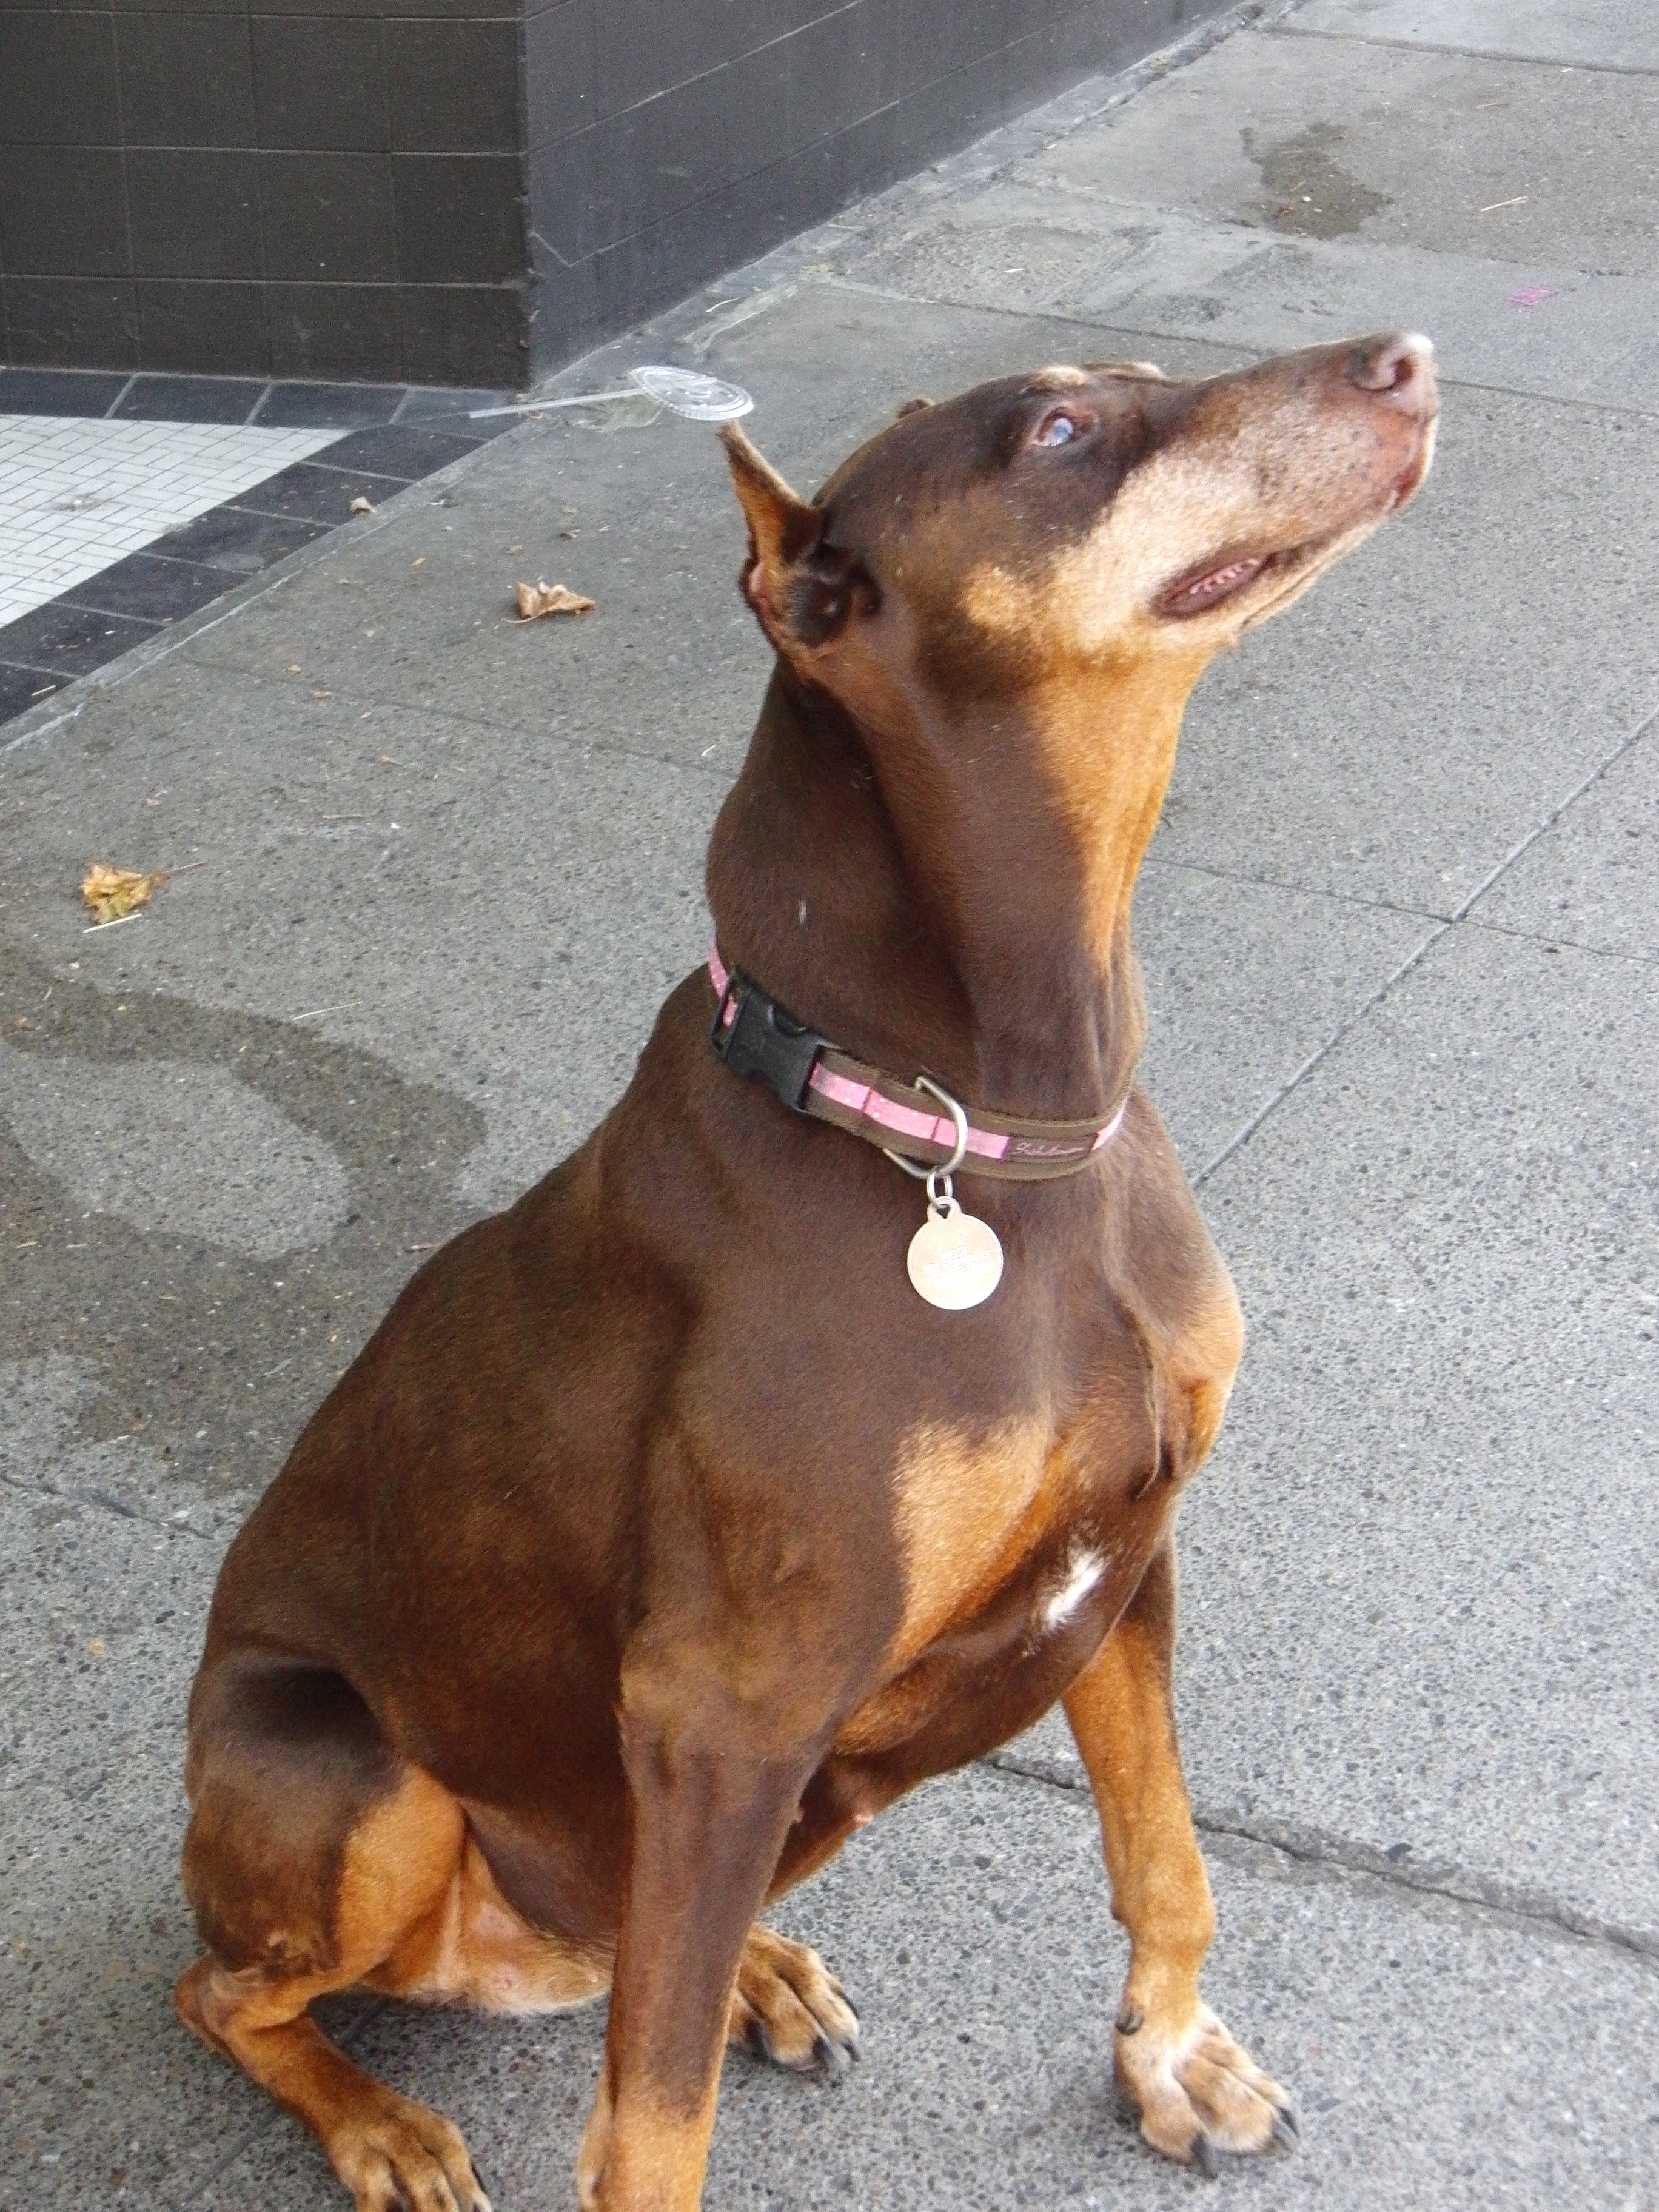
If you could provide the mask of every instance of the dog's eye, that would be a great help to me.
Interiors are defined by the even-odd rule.
[[[1074,415],[1062,408],[1049,411],[1037,425],[1030,441],[1036,447],[1054,448],[1070,443],[1079,434],[1081,427]]]

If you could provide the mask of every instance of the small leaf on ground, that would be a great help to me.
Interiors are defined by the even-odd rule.
[[[533,586],[520,581],[516,587],[517,617],[522,622],[530,622],[550,614],[582,614],[592,611],[596,603],[591,599],[573,592],[562,584],[550,586],[544,580]]]
[[[82,898],[100,923],[125,918],[147,904],[155,889],[166,880],[166,872],[160,871],[149,874],[119,869],[102,862],[90,863],[81,887]]]

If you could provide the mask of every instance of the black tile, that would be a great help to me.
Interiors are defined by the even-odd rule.
[[[193,612],[233,586],[234,580],[226,571],[141,552],[118,562],[61,596],[65,602],[108,613],[134,617],[160,624]]]
[[[529,348],[517,380],[526,384],[592,347],[602,335],[593,258],[590,257],[568,267],[558,262],[532,230],[532,273],[526,304],[526,333]]]
[[[130,145],[188,148],[251,147],[256,143],[249,20],[245,9],[234,13],[154,14],[117,17],[116,25],[124,137]]]
[[[114,412],[117,418],[185,422],[244,424],[249,419],[267,387],[264,380],[209,376],[143,374],[137,378]]]
[[[126,159],[133,268],[136,276],[258,279],[263,273],[256,154],[240,151],[167,151],[147,149],[129,151]]]
[[[0,9],[0,144],[56,143],[114,146],[121,140],[112,18],[106,13],[70,13],[6,7]]]
[[[274,385],[258,417],[261,427],[339,427],[342,430],[387,424],[404,404],[407,393],[402,384],[283,382]]]
[[[356,379],[378,383],[400,378],[398,291],[392,284],[271,284],[267,289],[272,374],[283,379]]]
[[[418,18],[468,19],[499,17],[514,12],[509,0],[380,0],[380,13],[402,18]],[[276,7],[279,0],[252,0],[256,9],[262,6]],[[554,0],[554,4],[565,4],[565,0]]]
[[[227,503],[167,533],[150,550],[167,559],[200,563],[235,576],[252,574],[287,557],[325,532],[326,526],[295,518],[279,518],[252,513]]]
[[[30,145],[0,147],[0,260],[11,276],[119,276],[128,274],[123,157],[118,150],[80,147]]]
[[[377,507],[408,487],[403,479],[322,466],[308,462],[292,465],[237,495],[236,505],[247,511],[291,517],[336,526],[349,520],[353,501],[362,497]]]
[[[265,376],[270,374],[264,287],[254,283],[140,281],[137,286],[143,365],[147,368],[196,374]]]
[[[416,426],[392,425],[356,432],[327,448],[319,458],[319,464],[343,472],[357,471],[407,483],[418,481],[471,450],[480,441],[474,434]]]
[[[20,366],[112,367],[136,368],[138,364],[138,322],[135,286],[126,280],[8,276],[4,283],[9,347],[14,362]]]
[[[394,10],[386,4],[386,0],[249,0],[250,15],[256,22],[262,17],[300,18],[377,18]],[[394,11],[401,14],[405,10],[399,5]]]
[[[509,152],[519,147],[519,26],[514,17],[494,21],[388,21],[384,32],[392,146],[399,151]]]
[[[119,396],[129,380],[127,371],[112,372],[0,368],[0,414],[29,414],[69,417],[102,417]]]
[[[310,283],[393,282],[397,275],[391,160],[386,154],[331,154],[313,152],[262,152],[259,161],[265,271],[272,278]]]
[[[963,146],[1000,125],[1012,111],[1006,50],[1000,50],[941,79],[905,94],[901,103],[903,131],[916,165]]]
[[[726,20],[734,12],[726,0],[678,0],[674,6],[662,6],[659,0],[606,0],[595,12],[595,119],[611,116],[702,76],[726,61]]]
[[[525,256],[522,162],[516,155],[396,155],[392,161],[400,280],[406,284],[484,284],[511,280],[522,273]]]
[[[501,286],[404,287],[398,292],[401,373],[409,382],[453,383],[475,378],[515,388],[526,380],[528,350],[524,286],[517,283]],[[488,425],[470,425],[473,433],[483,432]]]
[[[791,52],[798,40],[788,37],[736,59],[725,73],[727,124],[723,137],[727,156],[727,180],[767,167],[797,150],[801,141],[793,135],[790,110]]]
[[[33,610],[0,630],[0,656],[66,677],[84,675],[155,634],[157,623],[71,605],[61,599]]]
[[[595,15],[608,4],[608,0],[562,0],[560,3],[527,15],[525,26],[525,97],[529,147],[537,148],[567,136],[595,120],[596,42]]]
[[[649,227],[679,209],[706,199],[727,182],[729,71],[720,70],[532,155],[529,165],[535,226],[566,264],[574,263]]]
[[[1019,20],[1025,0],[898,0],[900,90],[902,94],[955,75],[1000,52],[1028,27]]]
[[[255,89],[260,144],[267,148],[349,151],[384,151],[391,145],[380,21],[344,16],[327,19],[255,16],[252,21]]]
[[[899,79],[898,35],[888,0],[861,0],[779,42],[788,59],[788,151],[795,151],[836,134],[891,103],[897,96]]]
[[[568,269],[586,262],[595,252],[599,240],[591,179],[595,169],[614,160],[613,142],[618,126],[610,122],[553,144],[533,149],[527,157],[528,200],[528,236],[533,265],[539,273],[544,267]]]
[[[11,720],[63,689],[65,679],[45,671],[12,663],[0,658],[0,721]],[[0,628],[0,646],[8,633]]]

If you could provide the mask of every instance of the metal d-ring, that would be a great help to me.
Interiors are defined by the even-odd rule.
[[[950,1178],[963,1160],[968,1145],[969,1126],[965,1109],[957,1099],[923,1074],[915,1078],[913,1087],[927,1092],[948,1109],[955,1127],[955,1146],[948,1162],[933,1165],[915,1164],[890,1148],[882,1147],[886,1157],[909,1175],[927,1183],[929,1205],[951,1200]],[[943,1191],[934,1189],[934,1177],[943,1179]]]

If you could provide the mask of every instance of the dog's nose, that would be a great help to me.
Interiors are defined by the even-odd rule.
[[[1376,393],[1420,421],[1431,416],[1438,406],[1433,344],[1426,337],[1413,333],[1396,333],[1361,342],[1352,351],[1344,368],[1347,381],[1359,389]]]

